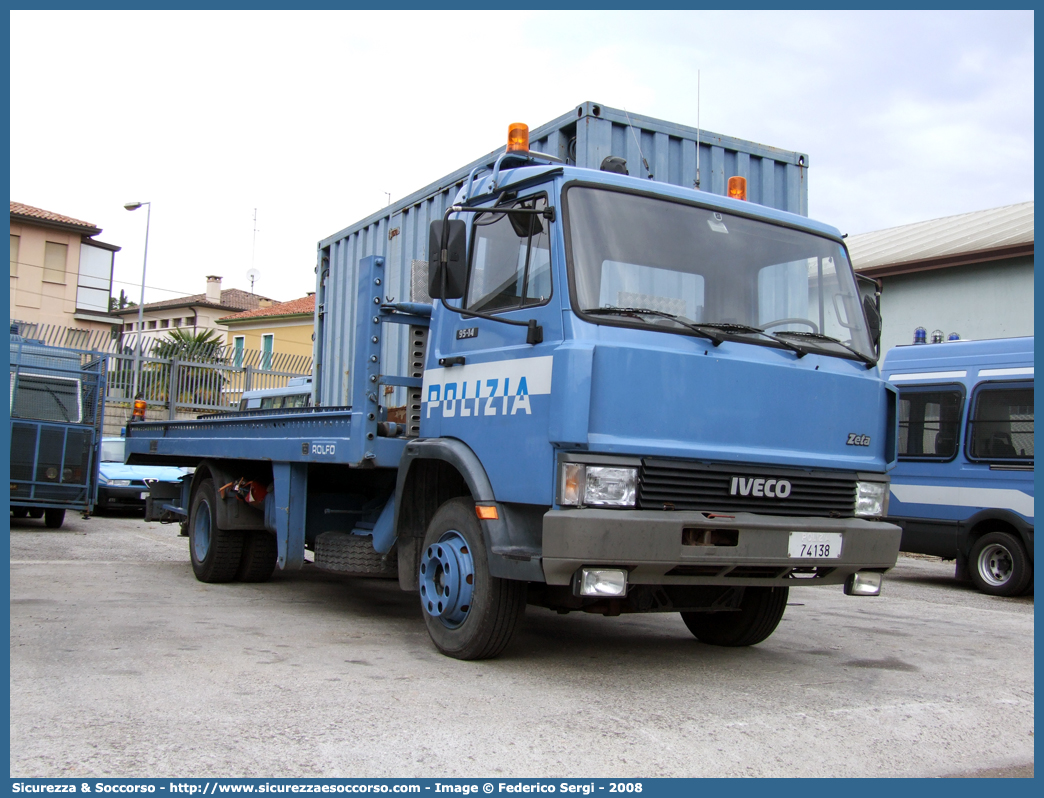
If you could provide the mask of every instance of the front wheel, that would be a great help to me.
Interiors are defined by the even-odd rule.
[[[983,535],[972,546],[969,557],[969,568],[972,581],[979,590],[990,595],[1003,596],[1016,596],[1025,592],[1032,582],[1032,567],[1020,541],[1013,535],[1007,532],[995,531]]]
[[[189,538],[192,566],[197,580],[207,583],[219,583],[232,581],[236,577],[240,564],[243,546],[243,533],[238,531],[220,530],[216,522],[216,502],[214,484],[211,479],[204,479],[197,486],[192,499],[189,521]]]
[[[56,529],[61,528],[64,522],[66,511],[62,509],[49,508],[44,511],[44,520],[46,528]]]
[[[427,530],[419,566],[420,599],[424,618],[430,637],[441,653],[460,660],[475,660],[495,657],[507,646],[526,607],[526,583],[493,577],[489,572],[485,544],[472,499],[457,498],[446,502],[439,508]]]
[[[746,587],[738,611],[700,612],[682,612],[680,616],[692,634],[703,643],[720,646],[735,647],[755,645],[767,639],[776,628],[784,613],[789,592],[789,587]]]
[[[22,519],[26,518],[29,514],[29,509],[24,507],[11,507],[11,517],[18,519]]]

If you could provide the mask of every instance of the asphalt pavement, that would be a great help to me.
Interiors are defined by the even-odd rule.
[[[308,567],[261,584],[205,585],[193,578],[186,541],[174,527],[146,523],[137,517],[69,517],[63,530],[46,530],[41,521],[11,519],[11,777],[398,777],[1033,776],[1033,596],[1011,599],[986,596],[953,580],[953,563],[903,555],[877,598],[846,597],[840,587],[792,588],[786,613],[774,636],[745,650],[717,648],[696,642],[677,615],[560,615],[532,606],[509,648],[496,661],[460,662],[440,656],[428,640],[416,595],[400,592],[396,582],[338,577]]]

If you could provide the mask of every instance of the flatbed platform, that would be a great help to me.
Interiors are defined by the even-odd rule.
[[[354,412],[351,407],[308,407],[291,409],[234,411],[203,416],[193,420],[137,422],[128,424],[126,438],[127,462],[133,464],[195,465],[202,459],[244,459],[291,463],[325,463],[372,467],[397,467],[409,438],[381,438],[372,431],[373,425],[362,413]],[[259,449],[258,440],[266,441]]]

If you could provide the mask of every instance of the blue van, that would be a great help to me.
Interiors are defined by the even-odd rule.
[[[956,560],[956,577],[969,579],[984,593],[1012,597],[1033,589],[1034,465],[1034,354],[1032,337],[976,341],[960,341],[895,347],[888,352],[882,369],[884,377],[899,391],[898,464],[892,473],[889,520],[903,527],[901,550]]]

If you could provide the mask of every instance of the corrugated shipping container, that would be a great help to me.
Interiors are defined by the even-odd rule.
[[[569,164],[596,169],[609,154],[625,158],[631,175],[688,187],[696,186],[698,134],[700,189],[724,196],[728,177],[738,175],[747,178],[749,201],[807,216],[807,155],[633,114],[589,102],[530,132],[531,149],[558,157]],[[428,226],[432,219],[440,219],[473,168],[493,162],[502,148],[478,159],[371,216],[320,242],[317,275],[315,374],[317,402],[330,407],[349,404],[352,344],[355,322],[356,268],[360,259],[374,254],[386,257],[385,295],[400,301],[429,301],[422,280],[412,280],[416,265],[427,261]],[[386,324],[382,369],[385,373],[405,375],[412,373],[410,349],[402,344],[409,330]],[[402,404],[405,398],[398,394],[383,403]]]

